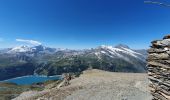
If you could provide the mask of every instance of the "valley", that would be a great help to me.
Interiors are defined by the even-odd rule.
[[[4,49],[0,50],[0,81],[11,79],[15,79],[17,77],[21,77],[21,79],[27,76],[40,76],[44,75],[48,77],[49,76],[57,75],[61,75],[64,73],[72,73],[77,76],[82,75],[85,70],[85,74],[89,70],[93,71],[92,72],[92,79],[94,74],[98,75],[94,77],[97,82],[98,78],[102,76],[103,77],[99,83],[97,83],[96,87],[94,82],[90,83],[91,85],[94,84],[94,86],[88,87],[82,92],[88,91],[87,89],[90,88],[100,87],[101,82],[106,82],[109,87],[101,86],[106,89],[111,88],[122,88],[120,87],[110,87],[113,82],[109,83],[109,80],[115,79],[115,81],[120,81],[120,79],[117,80],[116,75],[119,73],[112,73],[113,72],[125,72],[120,74],[124,79],[126,75],[130,76],[124,80],[131,81],[133,80],[127,80],[134,75],[140,75],[137,73],[144,73],[138,78],[143,80],[143,74],[145,77],[146,69],[146,62],[145,60],[147,56],[146,50],[134,50],[125,45],[120,44],[116,46],[107,46],[103,45],[95,48],[90,49],[76,50],[65,49],[55,48],[46,47],[41,45],[32,47],[27,46],[23,46],[11,48]],[[55,85],[49,90],[43,87],[33,89],[32,86],[33,85],[39,81],[31,78],[29,86],[27,81],[27,85],[23,85],[24,81],[15,80],[20,84],[17,84],[9,83],[13,81],[8,81],[8,83],[1,82],[2,87],[7,87],[2,91],[0,91],[0,95],[3,95],[3,98],[6,98],[6,100],[11,100],[7,98],[13,98],[17,96],[21,93],[25,91],[32,91],[35,93],[29,92],[31,93],[31,97],[38,93],[48,93],[54,90],[54,94],[56,92],[55,88],[58,84],[58,81],[50,83]],[[82,86],[75,86],[80,81],[81,77],[74,80],[80,80],[72,84],[76,87],[77,88],[85,87],[83,86],[88,83],[86,83]],[[87,80],[85,77],[86,82],[92,82],[91,78]],[[68,97],[69,99],[74,98],[78,100],[78,98],[72,97]],[[114,92],[115,97],[116,96],[118,92]],[[77,90],[74,87],[70,90]],[[124,85],[124,82],[119,82],[123,85]],[[26,78],[25,78],[28,82],[30,80]],[[43,80],[42,84],[46,84]],[[88,93],[89,99],[91,96]],[[104,71],[98,71],[102,69]],[[133,72],[135,74],[129,74]],[[100,91],[99,89],[94,91]],[[106,79],[103,80],[104,76]],[[10,87],[12,90],[9,91]],[[91,69],[96,69],[95,71]],[[33,80],[36,82],[34,84]],[[142,96],[146,94],[141,94]],[[21,94],[21,98],[22,96],[24,94]],[[77,93],[73,95],[78,95]],[[124,95],[124,92],[121,93]],[[25,98],[22,100],[26,100]],[[112,77],[111,73],[113,74]],[[116,85],[116,83],[113,84]],[[127,88],[127,86],[124,87]],[[126,83],[129,84],[131,83]],[[144,83],[139,83],[142,84]],[[47,86],[48,88],[48,83]],[[134,90],[137,91],[139,90]],[[17,95],[12,95],[15,94]],[[11,85],[12,84],[12,88]],[[60,95],[60,91],[59,94]]]

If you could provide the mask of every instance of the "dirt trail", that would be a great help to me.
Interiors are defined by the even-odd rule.
[[[60,89],[54,88],[50,90],[43,90],[47,92],[39,92],[35,93],[34,91],[34,96],[28,97],[23,99],[22,97],[23,95],[27,95],[27,92],[22,94],[20,94],[22,95],[14,100],[18,100],[65,100],[151,100],[152,96],[150,95],[149,90],[148,83],[147,74],[129,73],[116,73],[103,71],[93,69],[95,70],[90,70],[86,71],[78,78],[71,80],[70,85],[65,87],[61,87]]]

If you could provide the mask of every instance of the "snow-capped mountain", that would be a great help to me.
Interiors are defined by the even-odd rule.
[[[138,59],[144,61],[145,61],[146,56],[141,53],[136,51],[129,48],[128,46],[124,45],[120,44],[122,45],[118,45],[114,47],[113,46],[109,46],[103,45],[95,49],[96,52],[95,53],[96,56],[99,56],[106,55],[112,58],[119,58],[123,59],[127,61],[130,61],[130,58],[133,58]]]
[[[89,61],[86,62],[96,63],[95,64],[99,63],[98,64],[96,67],[100,66],[100,69],[116,71],[138,72],[145,72],[146,70],[146,55],[143,54],[143,51],[145,50],[134,50],[129,48],[128,46],[124,45],[120,45],[114,46],[116,47],[103,45],[96,48],[90,50],[86,50],[82,53],[79,56],[84,59],[91,59],[95,60],[93,62]]]
[[[89,55],[90,56],[94,56],[98,58],[103,58],[101,57],[106,56],[110,58],[111,59],[120,58],[118,59],[123,59],[127,61],[131,62],[131,59],[137,59],[142,61],[145,62],[146,54],[147,56],[146,50],[135,50],[131,49],[126,45],[120,44],[118,45],[114,46],[116,47],[110,46],[102,45],[96,48],[91,49],[79,50],[62,49],[58,48],[52,48],[44,46],[41,45],[32,47],[26,46],[20,46],[12,48],[1,50],[1,52],[11,54],[24,54],[28,56],[30,55],[32,56],[37,55],[44,56],[41,54],[54,54],[56,56],[63,57],[78,56],[76,55],[83,56]]]
[[[33,50],[33,49],[27,46],[18,46],[13,48],[12,48],[8,51],[6,52],[9,53],[13,53],[26,52],[32,52]]]
[[[101,69],[102,70],[118,72],[146,72],[146,62],[145,60],[147,55],[146,50],[134,50],[125,45],[109,46],[103,45],[96,48],[81,50],[60,49],[47,47],[41,45],[32,47],[26,46],[19,46],[17,47],[0,50],[0,67],[0,72],[4,72],[0,74],[2,76],[0,80],[9,78],[13,78],[10,76],[14,76],[17,77],[21,76],[22,71],[22,75],[26,75],[35,73],[39,74],[52,75],[58,75],[63,73],[72,72],[80,72],[89,68]],[[13,73],[10,73],[12,69]]]
[[[11,53],[15,54],[13,53],[43,53],[41,52],[48,53],[54,53],[58,51],[59,49],[60,51],[59,47],[57,50],[57,48],[53,48],[47,47],[40,45],[32,47],[28,46],[18,46],[13,48],[7,49],[9,50],[5,52],[10,54]]]

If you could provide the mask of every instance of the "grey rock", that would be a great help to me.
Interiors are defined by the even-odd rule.
[[[170,58],[168,54],[166,53],[162,53],[156,54],[158,53],[151,53],[153,54],[149,54],[148,59],[149,60],[155,60],[159,59],[162,60],[166,60]]]
[[[167,51],[168,50],[163,49],[151,48],[149,50],[148,48],[148,53],[163,53]]]
[[[160,42],[163,46],[167,46],[170,47],[170,39],[165,39]]]
[[[162,38],[164,39],[170,39],[170,35],[167,35]]]
[[[152,44],[151,48],[148,51],[149,55],[147,61],[148,61],[147,65],[148,69],[148,73],[150,82],[151,94],[152,94],[154,98],[153,100],[170,100],[170,56],[169,58],[170,52],[170,35],[163,37],[163,40],[156,40],[151,42]]]

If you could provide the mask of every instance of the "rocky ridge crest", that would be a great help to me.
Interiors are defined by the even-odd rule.
[[[149,54],[147,60],[147,64],[148,72],[150,83],[149,87],[151,88],[151,93],[153,96],[153,100],[170,100],[170,35],[168,35],[164,37],[163,40],[156,40],[151,42],[152,44],[151,48],[148,51]]]

